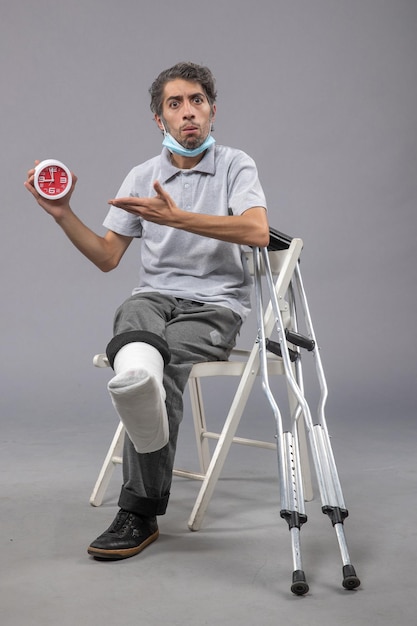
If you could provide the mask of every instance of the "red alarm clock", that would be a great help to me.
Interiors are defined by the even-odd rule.
[[[49,159],[41,162],[35,167],[34,180],[34,185],[39,194],[45,198],[56,200],[61,198],[69,192],[72,184],[72,178],[70,170],[64,164],[57,160],[53,159]]]

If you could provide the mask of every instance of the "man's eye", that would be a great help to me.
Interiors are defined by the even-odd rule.
[[[198,104],[202,103],[202,98],[198,96],[199,97],[195,97],[194,100],[194,102]]]
[[[178,105],[179,104],[178,101],[171,101],[170,106],[172,108],[176,108]]]

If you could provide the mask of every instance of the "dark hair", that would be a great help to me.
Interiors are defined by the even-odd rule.
[[[202,87],[211,107],[216,100],[217,95],[215,87],[215,80],[213,75],[208,67],[202,66],[189,62],[181,62],[166,70],[162,71],[152,84],[149,90],[151,97],[150,107],[153,113],[161,117],[162,111],[163,97],[163,93],[166,83],[176,79],[181,79],[193,82],[198,82]]]

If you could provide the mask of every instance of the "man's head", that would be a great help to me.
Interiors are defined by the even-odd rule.
[[[153,83],[149,90],[151,97],[150,107],[153,113],[162,118],[163,100],[164,88],[167,83],[174,80],[179,79],[200,84],[207,98],[213,113],[213,108],[217,95],[215,85],[215,80],[209,68],[189,62],[181,62],[166,70],[162,71]]]
[[[159,128],[167,137],[171,137],[184,149],[194,151],[205,145],[210,135],[216,111],[216,95],[214,78],[209,69],[192,63],[180,63],[161,73],[154,82],[150,90],[151,96],[151,108],[154,112],[154,118]]]

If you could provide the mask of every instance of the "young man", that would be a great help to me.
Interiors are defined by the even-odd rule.
[[[114,374],[108,385],[110,397],[127,431],[123,462],[123,482],[119,502],[120,509],[111,526],[88,547],[88,553],[98,559],[123,559],[137,554],[158,537],[157,516],[166,513],[179,425],[182,418],[182,395],[192,366],[195,362],[227,359],[235,343],[235,338],[249,310],[251,281],[243,259],[242,245],[267,246],[269,238],[265,199],[253,160],[241,151],[215,144],[211,131],[216,112],[215,81],[209,69],[192,63],[180,63],[160,74],[151,87],[151,107],[157,125],[164,135],[162,154],[132,169],[124,181],[104,222],[107,231],[103,238],[85,226],[71,210],[70,199],[76,183],[76,176],[69,194],[60,200],[42,199],[33,186],[34,169],[30,170],[25,185],[39,203],[56,221],[76,247],[104,272],[116,268],[133,238],[142,238],[139,282],[131,297],[116,311],[113,338],[106,349]]]

